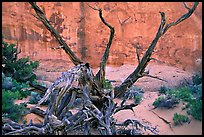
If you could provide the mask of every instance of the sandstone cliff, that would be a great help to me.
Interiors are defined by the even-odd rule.
[[[159,11],[165,12],[169,21],[173,21],[183,14],[187,12],[182,3],[172,2],[90,2],[88,3],[93,6],[97,5],[103,9],[103,17],[114,27],[116,32],[112,45],[108,62],[107,64],[119,66],[125,64],[137,64],[137,60],[135,54],[135,45],[139,46],[139,52],[141,56],[150,44],[156,33],[161,20],[160,17]],[[89,62],[94,67],[98,67],[109,37],[109,30],[101,21],[98,15],[98,12],[91,9],[83,2],[36,2],[44,12],[49,21],[60,34],[77,56],[85,62]],[[22,51],[20,55],[22,57],[28,56],[33,60],[39,60],[41,63],[41,68],[44,68],[57,71],[61,71],[68,68],[73,65],[63,50],[56,50],[49,48],[60,46],[55,39],[46,29],[41,22],[36,19],[32,14],[35,14],[29,3],[25,2],[2,2],[2,33],[8,42],[18,43],[18,44]],[[202,1],[198,6],[195,12],[190,18],[178,25],[170,29],[159,41],[154,52],[153,57],[167,64],[180,67],[186,70],[192,70],[196,71],[201,70],[202,60]]]

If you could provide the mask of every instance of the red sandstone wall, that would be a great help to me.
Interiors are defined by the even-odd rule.
[[[101,2],[89,2],[89,4],[93,6],[97,5],[103,9],[103,16],[115,29],[115,36],[112,45],[108,62],[108,64],[120,66],[127,63],[132,64],[136,64],[137,62],[135,55],[135,44],[139,44],[140,49],[139,51],[141,56],[144,53],[156,34],[160,21],[160,16],[159,11],[164,11],[169,21],[173,21],[182,15],[187,12],[182,3],[170,2]],[[91,9],[84,2],[39,2],[37,3],[44,12],[47,18],[68,44],[70,44],[70,48],[74,51],[79,58],[86,62],[90,62],[93,67],[98,67],[101,56],[102,56],[109,38],[109,30],[101,21],[98,15],[98,12]],[[16,43],[17,40],[22,51],[20,55],[22,57],[28,56],[33,60],[40,60],[42,68],[52,68],[59,71],[68,66],[73,65],[63,50],[54,50],[49,47],[57,47],[58,44],[53,36],[46,29],[41,22],[34,18],[31,13],[35,14],[29,3],[21,2],[2,2],[2,33],[7,41]],[[202,1],[198,6],[194,14],[188,19],[177,26],[170,28],[168,32],[160,39],[156,47],[153,57],[170,65],[181,67],[188,70],[201,70],[202,50]]]

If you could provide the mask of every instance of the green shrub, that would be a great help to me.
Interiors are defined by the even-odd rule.
[[[4,42],[3,36],[2,38],[2,88],[2,115],[3,115],[17,122],[22,115],[23,114],[25,114],[26,109],[25,104],[17,105],[14,104],[14,100],[17,99],[21,99],[28,96],[30,93],[30,91],[22,91],[23,88],[29,87],[28,82],[30,81],[32,82],[36,80],[36,75],[32,72],[39,66],[39,62],[35,61],[34,62],[29,60],[29,58],[22,58],[18,59],[17,56],[18,55],[17,51],[17,47],[13,44],[9,44],[6,42]]]
[[[166,94],[166,92],[170,89],[165,86],[161,86],[159,90],[159,93],[162,94]]]
[[[29,103],[32,104],[37,104],[38,102],[41,98],[40,94],[36,92],[31,92],[31,96],[29,100]]]
[[[106,89],[112,89],[113,88],[111,82],[107,79],[105,79],[103,85],[105,90]]]
[[[2,114],[6,117],[7,117],[16,122],[18,122],[18,121],[22,116],[23,115],[26,113],[26,106],[27,105],[23,104],[18,105],[14,104],[14,100],[20,98],[20,93],[18,92],[13,92],[9,90],[6,90],[2,89]]]
[[[167,94],[170,94],[168,95],[173,96],[184,101],[190,101],[192,97],[192,96],[190,88],[186,87],[180,87],[177,89],[169,90]]]
[[[193,75],[192,78],[193,84],[189,84],[188,86],[180,87],[176,89],[167,89],[164,86],[160,88],[160,93],[166,93],[166,95],[180,100],[185,102],[186,106],[182,108],[182,110],[186,109],[188,114],[192,115],[195,119],[200,120],[202,120],[202,76],[197,74],[195,75]],[[153,104],[156,107],[164,106],[165,102],[166,99],[164,97],[160,97],[154,101]],[[177,116],[176,114],[175,116]]]
[[[23,88],[26,88],[30,86],[26,83],[18,82],[14,79],[12,80],[13,82],[13,86],[11,90],[12,92],[16,92],[16,91],[20,93],[21,98],[20,99],[27,97],[29,94],[30,96],[30,91],[22,91]]]
[[[152,106],[153,105],[156,109],[158,107],[163,108],[161,107],[166,108],[171,108],[176,107],[174,106],[180,102],[177,101],[179,100],[174,97],[168,96],[162,96],[158,98],[153,102]]]
[[[177,125],[183,125],[181,124],[185,123],[189,121],[189,118],[187,116],[176,113],[175,113],[173,117],[174,124]]]
[[[2,64],[4,64],[4,66],[2,68],[3,73],[7,76],[15,78],[18,82],[34,81],[32,80],[36,79],[36,75],[32,72],[39,66],[39,62],[37,61],[30,61],[28,57],[27,58],[23,58],[17,59],[17,55],[18,55],[16,46],[14,45],[16,44],[11,44],[9,45],[6,41],[5,43],[2,35]]]
[[[190,85],[189,88],[191,89],[193,96],[197,98],[198,99],[202,99],[202,83],[198,85]]]
[[[167,94],[169,94],[169,95],[177,98],[183,101],[187,102],[187,103],[183,109],[187,109],[187,113],[191,115],[196,119],[198,120],[202,120],[202,84],[197,85],[193,85],[190,87],[181,87],[177,89],[171,90],[169,90]],[[198,79],[196,78],[198,77],[194,78],[194,79]],[[194,81],[198,81],[200,80],[196,80]],[[198,84],[198,82],[196,83]]]
[[[187,111],[187,113],[191,115],[196,119],[201,121],[202,119],[202,100],[192,100],[192,101],[188,103],[189,108],[188,106],[189,109]]]
[[[32,104],[37,104],[38,102],[38,100],[36,98],[32,97],[29,98],[29,103]]]
[[[165,100],[165,98],[166,97],[162,96],[160,97],[159,97],[154,101],[152,105],[156,108],[157,107],[158,107],[161,102]]]
[[[131,86],[131,87],[127,89],[127,90],[124,94],[122,98],[130,99],[134,99],[135,103],[138,102],[138,104],[141,100],[143,96],[143,92],[144,93],[142,89],[136,86]]]
[[[142,96],[141,95],[137,95],[135,96],[134,97],[134,101],[137,105],[138,104],[141,102],[142,98]]]
[[[14,101],[12,100],[18,99],[22,96],[20,94],[17,90],[17,92],[13,92],[9,90],[2,89],[2,105],[5,101],[6,102],[7,99],[9,99],[9,101]],[[2,107],[2,109],[3,109],[3,108]]]
[[[198,85],[202,83],[202,76],[198,74],[196,74],[192,76],[192,80],[194,85]]]

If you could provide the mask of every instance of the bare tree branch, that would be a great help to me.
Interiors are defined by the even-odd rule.
[[[184,5],[187,10],[188,8],[188,11],[192,10],[187,6],[185,2],[183,2]]]
[[[38,115],[44,118],[44,117],[46,114],[47,113],[39,108],[34,108],[36,107],[32,108],[31,107],[30,112]]]
[[[134,112],[133,107],[135,107],[140,104],[131,103],[133,104],[125,105],[117,107],[116,108],[114,111],[114,113],[116,113],[120,111],[121,110],[129,109]]]
[[[41,9],[37,6],[35,2],[29,2],[32,6],[36,13],[38,17],[35,17],[40,20],[51,33],[52,34],[53,34],[59,43],[59,44],[63,46],[62,48],[63,48],[66,53],[67,53],[71,60],[75,65],[81,64],[82,62],[81,60],[76,57],[76,56],[68,46],[66,43],[59,34],[52,26],[49,22]]]
[[[117,97],[125,93],[126,89],[132,86],[142,75],[144,71],[146,66],[147,66],[149,61],[151,60],[151,56],[154,49],[160,37],[172,26],[174,26],[180,23],[186,19],[190,17],[195,10],[198,4],[198,2],[195,2],[192,8],[193,9],[188,9],[188,13],[185,14],[178,19],[177,20],[176,22],[172,22],[168,24],[166,24],[165,14],[164,12],[160,12],[161,18],[161,22],[158,30],[156,35],[154,39],[142,58],[140,63],[134,71],[134,72],[129,75],[124,81],[121,85],[115,87],[114,89],[115,93],[115,97]],[[185,8],[187,7],[184,3]]]
[[[143,73],[142,77],[143,76],[145,76],[153,78],[166,82],[169,82],[156,76],[154,76],[147,74]]]
[[[141,61],[140,60],[138,49],[137,45],[135,46],[136,50],[136,54],[138,61],[138,63],[139,65]]]
[[[12,135],[24,132],[32,132],[36,131],[38,132],[34,132],[39,135],[42,134],[44,129],[36,127],[37,126],[29,126],[31,127],[27,127],[17,130],[16,130],[12,132],[7,133],[4,135]]]
[[[101,9],[97,9],[92,7],[88,4],[87,5],[94,10],[100,11],[99,12],[99,16],[101,20],[110,30],[110,34],[108,43],[105,51],[102,58],[101,59],[100,65],[100,69],[97,73],[96,75],[96,79],[100,82],[101,86],[102,88],[103,86],[103,85],[105,78],[105,69],[107,61],[109,56],[109,52],[112,42],[112,41],[114,37],[115,30],[114,29],[110,24],[106,22],[102,15],[102,11]]]
[[[162,34],[166,34],[164,33],[171,27],[176,25],[190,17],[195,10],[199,3],[198,2],[194,2],[194,4],[192,8],[187,7],[186,3],[185,2],[183,3],[185,8],[188,9],[188,13],[185,14],[179,18],[174,22],[172,22],[166,25],[164,29],[163,27]]]
[[[122,22],[119,17],[118,15],[117,17],[121,26],[127,21],[130,19],[130,16],[124,20]]]

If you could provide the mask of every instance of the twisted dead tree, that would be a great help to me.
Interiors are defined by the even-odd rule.
[[[145,72],[145,68],[152,59],[151,56],[160,37],[166,33],[169,28],[178,24],[190,17],[195,10],[198,4],[196,1],[191,9],[184,2],[184,7],[189,11],[174,22],[166,23],[165,12],[160,12],[161,18],[161,22],[159,28],[155,37],[151,44],[141,59],[140,59],[136,48],[136,52],[138,61],[138,65],[134,71],[118,86],[117,86],[112,90],[104,89],[105,69],[112,41],[114,37],[114,28],[110,24],[106,22],[102,15],[102,10],[99,8],[95,8],[87,4],[91,8],[99,12],[99,16],[104,25],[106,25],[110,30],[110,37],[100,63],[100,69],[95,77],[88,63],[84,63],[78,59],[56,30],[52,27],[41,9],[37,6],[35,2],[29,2],[37,14],[36,18],[42,22],[45,26],[58,41],[60,45],[59,48],[62,48],[67,54],[75,65],[74,67],[67,71],[62,73],[62,75],[48,88],[30,83],[31,86],[41,91],[44,96],[38,103],[38,105],[50,98],[50,102],[46,111],[41,110],[38,108],[32,108],[30,111],[44,117],[44,124],[33,124],[31,120],[27,125],[22,125],[14,122],[7,118],[2,117],[2,134],[7,135],[30,135],[34,134],[39,135],[43,134],[58,135],[67,135],[72,131],[80,132],[85,135],[92,134],[93,130],[103,135],[111,135],[126,134],[135,135],[142,134],[144,130],[148,130],[154,134],[158,134],[158,131],[156,127],[152,127],[141,123],[140,121],[128,119],[122,123],[118,123],[113,117],[114,114],[122,110],[127,109],[133,110],[133,107],[139,105],[134,103],[128,105],[124,105],[127,99],[125,97],[119,105],[112,100],[115,98],[121,96],[140,78],[146,76],[163,80],[157,77],[152,76]],[[78,110],[75,114],[70,111],[76,104],[77,100],[80,100],[80,106],[77,106]]]

